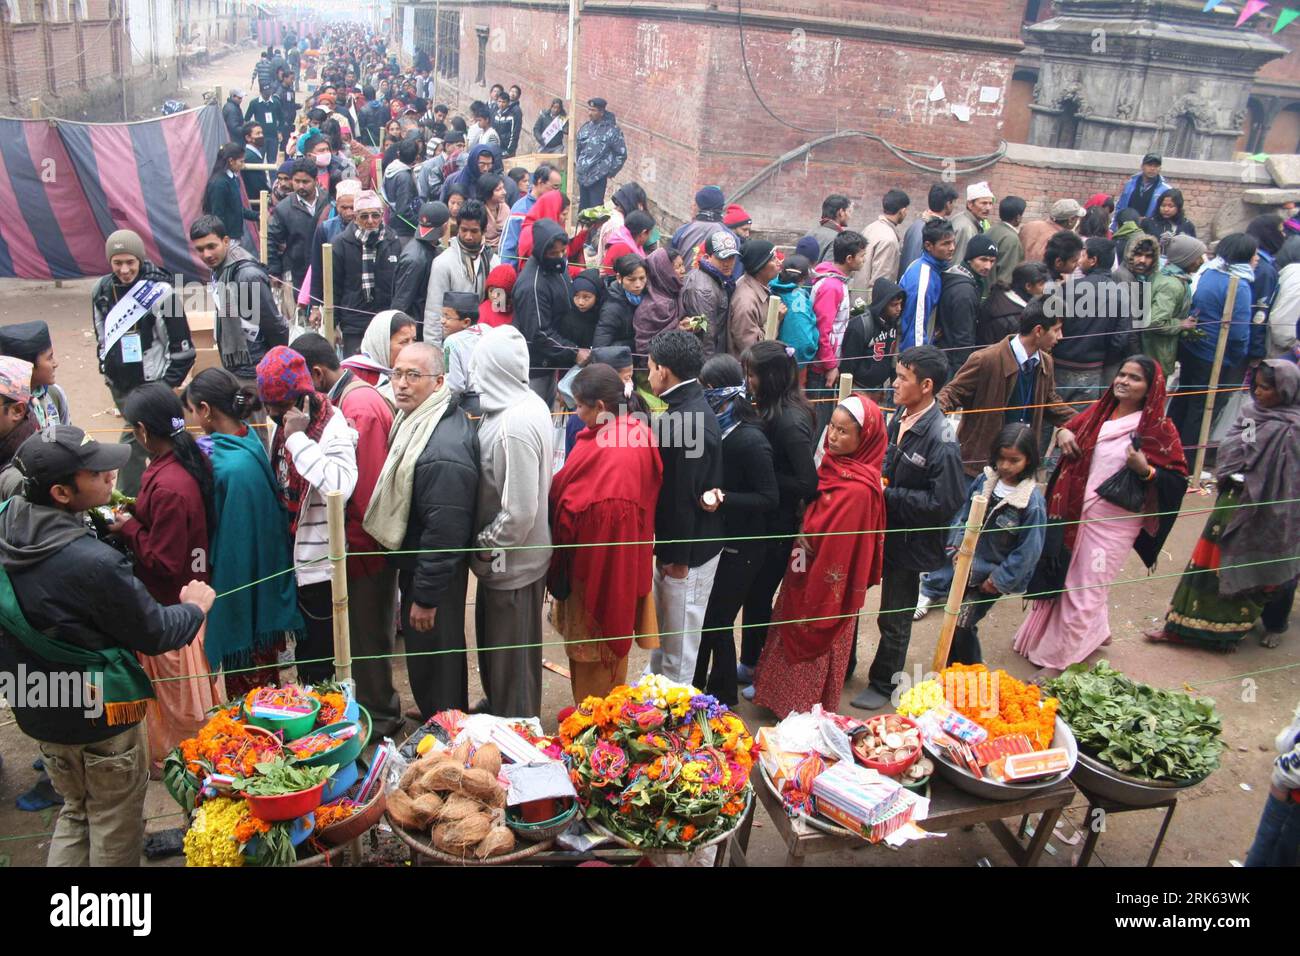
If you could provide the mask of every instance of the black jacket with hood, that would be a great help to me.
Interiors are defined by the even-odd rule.
[[[605,290],[600,307],[599,318],[592,343],[595,347],[610,346],[627,346],[630,350],[635,351],[634,317],[637,306],[629,301],[618,277],[613,275],[605,280]]]
[[[496,113],[491,124],[500,138],[502,156],[507,157],[513,157],[517,152],[520,139],[524,124],[522,109],[518,101],[512,101],[505,111]]]
[[[20,495],[12,497],[0,518],[0,560],[11,581],[20,610],[31,627],[65,643],[94,650],[122,647],[147,656],[180,649],[193,641],[204,621],[204,613],[194,604],[159,605],[134,573],[131,559],[93,536],[82,515],[32,504]],[[127,731],[132,725],[109,725],[105,714],[88,718],[89,702],[73,701],[77,706],[21,706],[33,702],[21,695],[11,702],[20,730],[35,740],[58,744],[85,744],[104,740]],[[47,661],[10,634],[0,631],[0,672],[46,675],[50,691],[65,685],[59,676],[71,672],[70,665]]]
[[[955,375],[967,358],[976,348],[976,331],[982,296],[981,280],[962,262],[950,267],[941,274],[941,290],[936,312],[934,344],[945,351],[950,367],[950,378]]]
[[[1062,325],[1063,337],[1053,349],[1052,355],[1057,368],[1078,369],[1101,369],[1106,362],[1124,358],[1131,354],[1131,325],[1130,306],[1127,286],[1115,280],[1110,262],[1096,266],[1081,278],[1064,284],[1061,291],[1067,307]]]
[[[892,301],[901,297],[906,309],[906,292],[892,279],[882,276],[873,282],[870,308],[860,316],[851,316],[846,327],[842,344],[840,370],[853,376],[853,388],[861,390],[880,390],[891,376],[893,357],[897,345],[898,321],[889,322],[883,317],[885,307]]]
[[[708,512],[701,507],[700,498],[706,490],[725,487],[725,479],[720,428],[698,380],[691,379],[661,396],[668,408],[655,423],[663,468],[663,479],[655,512],[655,556],[662,563],[699,567],[720,553],[724,532],[724,518],[720,511]]]
[[[576,363],[578,346],[560,333],[562,321],[572,307],[572,293],[567,261],[563,254],[555,263],[543,264],[544,251],[557,239],[564,240],[567,247],[567,236],[560,225],[548,219],[541,219],[534,226],[534,249],[519,278],[513,291],[514,324],[527,341],[533,376],[549,375],[553,372],[538,370],[568,368]]]
[[[889,443],[886,451],[882,473],[888,484],[885,490],[888,534],[885,545],[885,567],[921,572],[937,570],[947,561],[944,551],[945,530],[965,501],[968,484],[957,439],[936,400],[899,442],[900,422],[899,413],[895,413],[887,429]],[[907,530],[912,528],[941,530]]]
[[[1006,289],[998,287],[992,291],[981,307],[977,322],[976,333],[977,343],[982,347],[1001,342],[1011,335],[1019,333],[1020,319],[1031,298],[1021,289]]]
[[[434,260],[443,249],[437,240],[437,231],[431,230],[427,237],[421,237],[418,232],[404,243],[399,254],[393,290],[391,307],[414,318],[422,331],[424,310],[428,287],[429,275]]]
[[[214,281],[226,290],[219,296],[215,334],[217,347],[221,347],[221,324],[228,319],[239,320],[247,346],[250,361],[247,365],[225,366],[238,378],[247,381],[256,379],[256,365],[275,345],[288,345],[288,324],[282,316],[265,267],[237,242],[231,242],[227,257],[214,273]]]
[[[310,252],[316,227],[329,217],[331,206],[328,196],[318,189],[313,211],[306,210],[296,194],[287,196],[275,205],[269,220],[267,239],[267,266],[271,275],[280,276],[291,270],[295,285],[301,285],[311,261]]]
[[[334,292],[337,297],[336,314],[338,327],[349,334],[363,334],[374,315],[391,307],[402,241],[392,229],[385,227],[382,236],[376,240],[375,260],[373,265],[374,283],[370,299],[366,300],[362,287],[362,246],[355,223],[346,227],[333,241]]]

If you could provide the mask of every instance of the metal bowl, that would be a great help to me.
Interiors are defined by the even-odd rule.
[[[1087,794],[1130,807],[1149,807],[1163,802],[1200,783],[1207,778],[1208,774],[1186,781],[1154,781],[1125,774],[1080,751],[1072,776],[1075,783]]]
[[[935,764],[938,773],[959,789],[981,798],[1002,801],[1016,800],[1030,794],[1057,786],[1075,770],[1079,756],[1076,740],[1067,724],[1058,716],[1055,721],[1054,735],[1051,747],[1065,747],[1070,761],[1070,767],[1059,773],[1035,780],[1017,783],[1003,783],[986,778],[978,779],[967,770],[951,762],[946,754],[923,739],[923,746]]]

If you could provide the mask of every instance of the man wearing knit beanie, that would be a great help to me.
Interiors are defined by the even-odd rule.
[[[290,517],[299,602],[306,625],[306,635],[298,641],[295,651],[299,678],[306,683],[328,679],[332,673],[333,638],[328,536],[325,496],[336,490],[347,500],[357,484],[356,434],[342,414],[325,395],[316,392],[308,365],[302,354],[284,346],[277,346],[268,351],[255,368],[258,396],[277,425],[270,458],[279,496]]]
[[[967,243],[963,261],[954,263],[942,275],[941,291],[936,312],[934,344],[945,351],[954,377],[966,359],[976,348],[976,325],[986,283],[996,264],[997,254],[996,244],[984,234],[972,236]]]
[[[724,223],[724,217],[727,206],[724,193],[721,188],[715,185],[707,185],[698,190],[695,196],[696,215],[692,221],[688,222],[675,231],[672,237],[673,247],[684,252],[697,248],[716,232],[724,232],[734,237],[739,244],[740,237]],[[735,264],[736,270],[732,277],[738,279],[741,274],[738,258]]]
[[[726,206],[723,223],[743,241],[749,239],[752,233],[752,218],[743,207],[734,203]]]
[[[181,296],[176,291],[172,278],[147,259],[144,241],[135,231],[124,229],[113,232],[105,242],[105,256],[111,273],[100,278],[91,292],[92,321],[98,347],[99,369],[120,411],[129,391],[147,382],[160,381],[177,389],[187,376],[196,358]],[[136,444],[128,428],[119,440],[131,446],[131,457],[119,473],[117,486],[127,495],[136,496],[146,463],[145,449]]]
[[[745,243],[739,256],[745,272],[737,282],[730,300],[728,350],[737,359],[752,345],[765,339],[768,300],[771,294],[768,283],[780,272],[780,264],[776,258],[773,243],[764,240],[752,239]]]
[[[1190,317],[1192,277],[1205,259],[1206,245],[1194,236],[1178,234],[1171,237],[1166,248],[1166,263],[1154,277],[1149,288],[1150,297],[1146,323],[1134,323],[1140,330],[1141,347],[1143,352],[1159,362],[1166,375],[1172,374],[1176,360],[1179,338],[1182,331],[1196,327],[1196,320]]]

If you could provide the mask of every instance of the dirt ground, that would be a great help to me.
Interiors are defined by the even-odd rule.
[[[1245,857],[1265,798],[1275,736],[1300,701],[1300,635],[1295,628],[1278,649],[1264,649],[1250,639],[1234,654],[1224,655],[1146,643],[1140,633],[1160,620],[1203,521],[1208,498],[1191,495],[1151,579],[1133,554],[1109,596],[1113,643],[1097,655],[1135,679],[1164,687],[1182,687],[1213,698],[1223,718],[1226,749],[1220,770],[1181,799],[1158,862],[1160,866],[1226,866]],[[58,380],[68,392],[74,423],[113,441],[119,421],[96,365],[89,309],[90,280],[66,282],[58,289],[51,283],[0,280],[0,325],[42,318],[50,323],[59,361]],[[54,814],[20,812],[13,801],[37,779],[28,766],[37,755],[37,745],[19,731],[8,708],[0,709],[0,865],[43,865]],[[820,864],[879,866],[972,866],[985,857],[994,867],[1011,864],[994,837],[983,825],[894,851],[882,846],[842,851],[813,859]],[[1092,865],[1143,866],[1161,820],[1157,810],[1110,816]],[[1024,613],[1019,600],[1004,600],[980,628],[987,662],[1023,679],[1035,669],[1011,650],[1011,638]],[[201,103],[199,87],[220,84],[226,89],[246,83],[256,54],[250,51],[232,55],[191,81],[190,105]],[[845,687],[842,710],[854,714],[847,701],[862,687],[878,637],[874,619],[878,596],[873,591],[863,612],[858,647],[859,669]],[[1080,796],[1069,810],[1041,865],[1069,866],[1078,852],[1076,827],[1083,825],[1086,803]],[[780,865],[786,854],[763,810],[758,809],[750,849],[751,864]],[[934,611],[914,628],[908,667],[927,670],[938,635],[940,614]],[[160,783],[151,783],[146,808],[150,831],[181,825],[181,816]],[[567,679],[547,669],[544,676],[543,724],[554,730],[556,713],[572,701]],[[753,731],[774,720],[770,713],[743,702],[738,711]],[[634,676],[644,668],[648,653],[634,648],[629,670]],[[470,657],[471,702],[481,697],[474,657]],[[545,650],[546,660],[564,666],[563,649],[553,644]],[[402,663],[396,665],[405,706],[412,703]],[[469,643],[473,645],[473,615],[469,615]],[[384,851],[383,861],[401,857]],[[157,865],[179,865],[175,858]],[[548,627],[546,641],[556,640]]]

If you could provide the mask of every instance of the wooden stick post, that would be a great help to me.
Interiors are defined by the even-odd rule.
[[[323,335],[329,343],[335,344],[335,329],[333,305],[334,301],[333,258],[332,244],[327,243],[322,245],[322,276],[323,298],[321,310]]]
[[[966,589],[971,565],[982,528],[989,499],[984,495],[976,495],[972,499],[963,539],[959,549],[952,582],[946,603],[941,633],[932,664],[932,670],[939,671],[947,666],[959,613]]]
[[[778,295],[772,294],[768,298],[765,328],[765,339],[771,341],[778,339],[780,325],[782,301]]]
[[[1236,276],[1231,276],[1226,296],[1209,384],[1208,384],[1198,441],[1198,445],[1192,477],[1191,487],[1198,491],[1201,487],[1201,476],[1206,456],[1206,452],[1212,425],[1216,395],[1219,383],[1240,279]]]
[[[268,260],[268,234],[270,210],[269,205],[269,193],[263,189],[260,193],[259,206],[259,249],[261,262],[265,265]]]
[[[838,393],[838,402],[842,402],[852,394],[853,376],[848,373],[842,373],[839,378]]]
[[[569,117],[565,187],[571,201],[568,212],[568,227],[571,233],[576,225],[580,204],[580,190],[577,183],[576,164],[577,143],[576,138],[578,110],[576,77],[578,48],[580,41],[580,20],[581,0],[569,0],[568,19],[568,50],[566,78],[566,100]]]
[[[346,498],[340,490],[327,493],[327,507],[329,546],[329,558],[332,568],[331,586],[333,602],[334,672],[335,681],[351,680],[352,675],[352,663],[350,641],[348,585],[346,566],[346,542],[344,524]]]

